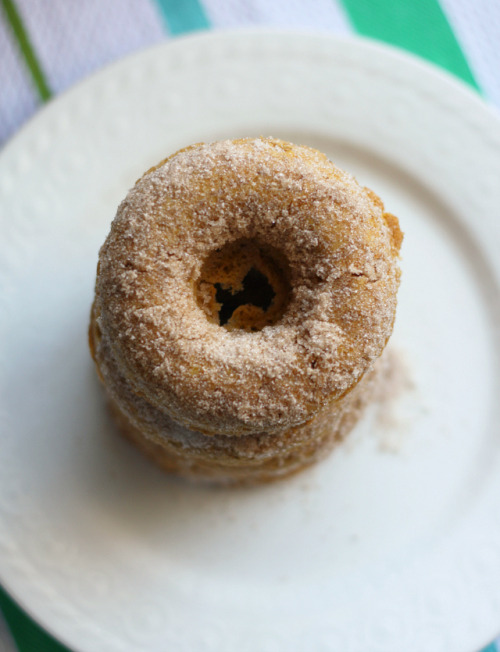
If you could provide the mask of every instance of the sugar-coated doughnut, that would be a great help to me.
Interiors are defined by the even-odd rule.
[[[398,253],[402,238],[397,219],[386,212],[379,198],[315,150],[266,137],[200,144],[181,150],[145,174],[122,202],[100,253],[90,332],[91,350],[114,409],[127,435],[169,470],[196,477],[239,481],[269,479],[299,469],[344,436],[363,400],[363,377],[371,370],[392,332],[399,281]]]

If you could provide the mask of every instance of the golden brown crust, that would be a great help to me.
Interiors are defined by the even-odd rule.
[[[311,420],[301,426],[276,434],[263,433],[238,437],[218,436],[207,436],[187,429],[174,422],[164,414],[155,411],[140,397],[134,394],[112,363],[104,365],[105,383],[109,406],[122,434],[164,470],[192,480],[223,484],[249,484],[272,481],[289,476],[323,458],[332,448],[343,440],[357,421],[370,398],[376,374],[372,371],[364,376],[357,386],[342,399],[324,408]],[[92,315],[90,330],[91,351],[95,351],[98,336],[95,319]],[[96,360],[99,373],[102,378],[99,364]]]
[[[394,215],[390,213],[385,212],[384,217],[389,227],[391,234],[393,249],[395,255],[398,255],[403,241],[403,232],[401,231],[398,218]]]
[[[282,432],[304,424],[329,405],[346,395],[380,354],[392,330],[399,277],[397,258],[400,240],[396,219],[384,212],[382,202],[317,151],[271,139],[246,139],[187,147],[144,175],[122,203],[101,253],[96,287],[95,316],[102,337],[94,352],[102,373],[108,355],[132,390],[154,409],[190,430],[232,437]],[[288,261],[290,294],[286,308],[277,321],[256,332],[223,328],[209,319],[196,296],[204,262],[217,249],[242,239],[276,250]],[[245,313],[240,323],[236,314],[236,327],[256,317]]]
[[[187,147],[149,170],[137,183],[120,206],[100,255],[89,335],[90,348],[114,414],[124,434],[165,469],[192,478],[228,483],[261,482],[289,475],[319,458],[350,431],[367,399],[373,365],[392,332],[399,280],[398,255],[402,237],[397,218],[385,212],[381,200],[315,150],[272,139],[243,139]]]
[[[301,427],[304,437],[301,442],[287,448],[281,445],[274,448],[274,454],[255,458],[236,455],[234,450],[229,453],[215,448],[206,450],[192,449],[186,446],[181,447],[175,442],[164,437],[157,439],[148,437],[124,415],[116,403],[111,400],[109,405],[122,434],[142,450],[149,458],[166,471],[192,480],[223,484],[251,484],[278,480],[293,474],[324,458],[331,449],[345,438],[354,425],[366,404],[368,395],[362,391],[358,396],[353,392],[343,410],[339,411],[337,406],[324,409],[314,418],[313,422]],[[238,437],[236,447],[243,444],[245,437]],[[210,443],[215,439],[211,436]]]

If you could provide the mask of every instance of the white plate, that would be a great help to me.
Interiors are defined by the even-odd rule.
[[[5,150],[0,158],[2,238],[1,263],[6,297],[1,348],[3,377],[0,497],[0,577],[7,589],[40,623],[75,650],[89,652],[217,651],[472,652],[500,631],[500,447],[499,416],[500,122],[480,100],[457,82],[414,59],[369,42],[306,35],[242,32],[191,37],[150,50],[110,67],[48,106]],[[404,354],[414,388],[398,391],[383,426],[372,408],[347,444],[318,466],[280,484],[245,490],[213,490],[188,486],[158,472],[113,432],[87,350],[86,332],[97,254],[119,201],[141,172],[181,146],[197,141],[258,134],[271,135],[316,146],[383,196],[387,208],[398,215],[406,235],[398,318],[392,346]],[[383,449],[388,436],[397,450]]]

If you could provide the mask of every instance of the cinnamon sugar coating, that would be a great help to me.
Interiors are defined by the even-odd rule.
[[[351,400],[347,398],[381,353],[393,329],[399,280],[398,255],[402,237],[397,218],[385,212],[380,198],[315,150],[266,137],[200,144],[181,150],[143,175],[120,205],[100,254],[91,327],[91,346],[96,364],[120,420],[128,423],[128,435],[137,442],[142,437],[149,452],[160,445],[164,466],[223,476],[222,469],[237,466],[254,469],[264,462],[254,451],[268,450],[267,459],[294,460],[280,467],[302,466],[346,430]],[[257,291],[245,285],[253,279],[264,279]],[[290,447],[310,452],[293,457]]]
[[[168,415],[153,408],[147,401],[131,391],[130,384],[122,376],[113,358],[104,351],[98,367],[99,373],[106,387],[110,409],[123,435],[166,471],[194,480],[222,484],[251,484],[272,481],[288,476],[323,458],[334,446],[343,440],[358,419],[376,388],[377,373],[373,370],[363,376],[355,388],[340,399],[324,407],[316,416],[306,423],[279,433],[263,433],[233,437],[225,435],[207,435],[188,429],[172,420]],[[92,315],[90,333],[90,345],[94,356],[99,337],[95,319]]]

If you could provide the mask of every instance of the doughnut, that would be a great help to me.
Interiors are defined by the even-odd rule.
[[[396,216],[386,212],[379,197],[314,149],[271,138],[248,138],[193,145],[177,152],[144,174],[120,205],[106,241],[100,250],[90,328],[90,348],[113,412],[124,434],[165,469],[189,477],[222,482],[248,482],[270,480],[293,472],[316,460],[351,430],[368,395],[374,366],[392,333],[400,275],[398,260],[402,236]]]

